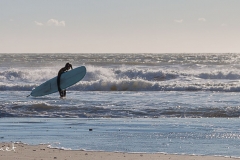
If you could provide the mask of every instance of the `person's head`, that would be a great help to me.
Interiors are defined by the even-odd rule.
[[[66,63],[65,68],[68,70],[73,67],[72,66],[70,63]]]

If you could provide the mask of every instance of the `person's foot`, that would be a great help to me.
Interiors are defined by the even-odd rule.
[[[61,91],[60,93],[60,97],[64,97],[64,91]]]

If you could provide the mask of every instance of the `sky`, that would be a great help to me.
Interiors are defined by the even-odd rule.
[[[240,0],[0,0],[0,53],[240,53]]]

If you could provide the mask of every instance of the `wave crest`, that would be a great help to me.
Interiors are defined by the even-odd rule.
[[[225,69],[208,71],[207,73],[205,69],[196,70],[194,69],[184,70],[178,67],[176,70],[159,68],[133,67],[135,66],[130,67],[124,66],[112,68],[106,67],[87,66],[87,73],[83,80],[68,89],[70,90],[89,91],[217,91],[236,92],[240,91],[240,83],[239,85],[240,74],[238,71]],[[34,69],[24,68],[19,69],[11,68],[6,70],[0,71],[0,90],[3,91],[7,90],[18,91],[31,91],[35,87],[52,78],[56,75],[58,68],[32,68]]]

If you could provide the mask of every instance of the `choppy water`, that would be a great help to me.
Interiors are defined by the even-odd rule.
[[[182,92],[171,91],[159,92],[154,91],[148,92],[140,92],[118,91],[112,92],[94,91],[69,91],[67,94],[67,99],[60,99],[58,93],[43,97],[37,98],[32,97],[26,98],[29,93],[28,91],[23,91],[19,92],[15,91],[4,91],[0,93],[0,117],[23,117],[68,118],[155,118],[178,117],[185,118],[216,117],[231,118],[235,117],[238,118],[240,114],[240,106],[239,108],[240,100],[240,93],[234,92],[205,92],[207,91],[189,92],[184,91]]]
[[[25,117],[77,117],[81,118],[92,117],[109,117],[113,118],[130,117],[147,117],[151,118],[164,117],[239,117],[240,109],[239,110],[240,73],[239,68],[240,54],[0,54],[0,89],[1,93],[0,116]],[[66,62],[72,63],[74,68],[83,65],[87,67],[87,73],[83,80],[68,89],[67,101],[58,99],[58,94],[53,94],[48,96],[37,98],[32,97],[26,98],[34,87],[56,76],[60,68],[64,66]]]

